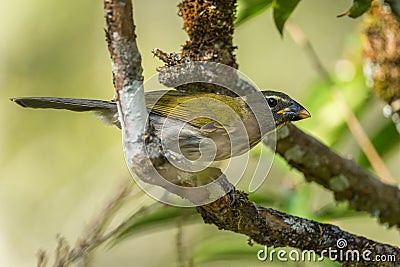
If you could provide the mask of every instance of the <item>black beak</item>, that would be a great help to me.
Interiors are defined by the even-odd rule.
[[[295,101],[292,105],[287,108],[284,109],[279,111],[278,113],[282,114],[284,118],[289,121],[296,121],[304,119],[311,117],[310,113],[306,110],[303,106],[296,102]]]

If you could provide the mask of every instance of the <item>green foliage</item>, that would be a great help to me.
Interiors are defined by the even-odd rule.
[[[271,6],[273,7],[273,15],[275,24],[277,28],[282,35],[283,29],[285,23],[292,13],[296,7],[300,0],[250,0],[246,1],[239,1],[238,10],[238,17],[236,21],[236,26],[241,24],[248,19],[257,15],[261,13],[267,9]]]
[[[256,260],[257,251],[262,247],[258,245],[253,247],[247,246],[243,237],[232,236],[223,238],[214,235],[215,236],[210,236],[205,240],[201,242],[197,243],[194,252],[194,257],[196,265],[201,264],[207,265],[207,263],[223,260],[228,260],[232,261],[242,260],[247,261],[252,260],[252,261]]]
[[[285,23],[296,7],[300,1],[301,0],[274,0],[273,3],[273,15],[275,24],[281,35],[283,35],[283,28],[285,24]]]
[[[312,201],[311,199],[312,195],[312,191],[309,184],[296,184],[296,189],[287,194],[283,200],[282,206],[282,210],[290,214],[302,217],[308,218],[312,218],[314,212],[310,204]]]
[[[265,262],[259,261],[257,258],[257,254],[260,250],[264,250],[264,246],[258,245],[259,244],[246,245],[245,240],[241,237],[231,236],[233,237],[224,238],[211,236],[202,242],[196,244],[196,247],[194,253],[194,266],[208,266],[218,261],[242,262],[242,266],[262,266],[266,264],[269,266],[308,266],[307,264],[303,265],[298,262],[289,260],[284,262],[278,260],[276,252],[279,251],[287,251],[284,257],[288,258],[288,253],[293,250],[296,250],[292,248],[272,247],[267,247],[268,251],[275,250],[275,252],[268,255],[273,257],[268,257]],[[319,266],[340,266],[340,265],[326,258],[317,265]],[[300,254],[301,254],[301,251],[297,250]]]
[[[179,207],[169,206],[161,206],[156,204],[150,207],[147,207],[133,214],[127,221],[124,226],[120,230],[113,241],[114,245],[127,238],[133,235],[146,230],[151,229],[162,229],[169,228],[175,225],[177,221],[180,217],[185,216],[185,222],[196,220],[197,216],[191,216],[197,213],[192,208],[188,209],[184,209]],[[144,216],[143,213],[147,213]]]
[[[352,217],[359,216],[361,212],[357,212],[348,208],[348,203],[344,202],[340,202],[336,204],[331,203],[325,206],[317,211],[314,215],[316,219],[324,221],[335,219],[347,218]]]
[[[386,118],[386,122],[380,127],[376,134],[373,135],[371,139],[372,143],[380,156],[384,157],[393,151],[399,148],[400,143],[399,140],[399,135],[397,131],[394,123],[390,120]],[[359,164],[365,167],[370,167],[371,165],[364,154],[362,154],[359,159]]]
[[[273,16],[275,24],[277,28],[281,35],[283,35],[283,29],[286,22],[291,15],[298,4],[299,4],[300,0],[240,0],[238,6],[238,14],[236,22],[236,26],[240,25],[247,20],[261,13],[267,9],[272,6],[273,10]],[[353,4],[349,10],[342,14],[337,17],[347,16],[352,18],[356,18],[360,16],[366,12],[371,6],[372,0],[354,0]],[[389,1],[395,10],[400,10],[400,1]]]
[[[238,6],[238,14],[237,18],[235,22],[236,26],[237,26],[241,24],[252,17],[253,17],[261,13],[265,10],[270,7],[273,1],[274,0],[240,0]]]
[[[320,126],[316,134],[322,137],[325,142],[334,147],[340,146],[341,143],[345,143],[349,136],[349,130],[343,116],[341,114],[329,112],[331,110],[336,110],[337,108],[331,97],[329,86],[331,86],[322,79],[319,79],[310,85],[307,93],[309,96],[306,100],[305,104],[312,113],[314,122],[316,119]],[[345,82],[335,78],[335,81],[339,86],[342,92],[345,96],[348,104],[355,114],[357,118],[361,119],[367,117],[375,100],[365,86],[365,79],[361,67],[359,66],[356,71],[353,79]],[[372,133],[371,140],[379,155],[384,158],[390,153],[398,149],[400,144],[397,131],[394,124],[389,120],[381,116],[381,120],[378,124],[371,121],[367,123],[374,123],[374,132]],[[372,166],[362,152],[357,161],[363,167],[368,168]],[[354,66],[361,65],[357,62],[353,62]],[[354,138],[352,135],[350,138]]]
[[[354,0],[353,3],[353,4],[349,10],[344,13],[340,15],[338,15],[338,17],[347,16],[352,18],[356,18],[360,16],[366,12],[370,7],[372,2],[372,0]]]
[[[395,16],[400,17],[400,0],[385,0],[384,2],[390,5],[390,6],[392,10],[397,15]]]

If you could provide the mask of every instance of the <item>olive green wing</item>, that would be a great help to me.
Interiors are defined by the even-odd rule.
[[[166,117],[183,121],[206,131],[213,131],[221,128],[233,126],[247,116],[249,116],[246,103],[240,98],[236,98],[228,96],[208,93],[192,93],[173,90],[166,90],[162,91],[146,92],[146,102],[147,108],[151,110],[150,112]]]

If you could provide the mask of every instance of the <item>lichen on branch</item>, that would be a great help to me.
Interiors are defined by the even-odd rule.
[[[323,248],[333,248],[337,238],[344,236],[349,243],[349,247],[360,250],[367,247],[373,249],[371,256],[382,253],[393,253],[399,261],[400,249],[396,247],[372,241],[365,238],[356,236],[341,230],[336,226],[324,224],[301,218],[270,209],[259,207],[248,199],[246,194],[233,188],[230,193],[211,203],[197,207],[205,222],[215,224],[218,228],[232,231],[246,235],[260,244],[275,246],[289,246],[304,249],[313,249],[317,252],[321,252]],[[185,21],[184,25],[191,41],[185,44],[182,49],[182,59],[210,61],[226,64],[233,67],[237,67],[233,53],[234,49],[232,44],[233,24],[236,2],[232,0],[198,1],[183,0],[180,6],[181,14]],[[115,33],[133,32],[115,30],[107,35],[112,38],[110,53],[118,53],[111,56],[114,64],[121,64],[121,66],[114,66],[113,69],[116,89],[120,87],[131,86],[131,79],[129,71],[119,73],[120,70],[129,69],[131,62],[120,59],[125,56],[119,52],[130,53],[136,53],[134,45],[129,45],[123,50],[119,45],[125,46],[123,38],[115,38]],[[105,12],[108,26],[112,27],[113,23],[118,22],[118,16],[130,16],[129,12],[122,13],[115,16],[114,12],[118,12],[121,3],[127,3],[131,0],[119,1],[104,0],[113,4],[105,5],[105,9],[109,8],[114,10]],[[211,180],[215,177],[222,176],[225,183],[226,177],[217,168],[209,168],[198,175],[208,176]],[[176,173],[167,163],[167,168],[163,168],[163,175],[177,177],[180,173]],[[199,178],[196,174],[187,176],[187,182],[189,186],[193,184],[192,178]],[[309,136],[300,133],[307,140],[311,140]],[[338,158],[339,164],[343,163],[344,159]],[[168,60],[169,56],[161,55],[164,59]],[[181,195],[190,199],[190,195]],[[180,195],[181,191],[173,192]],[[228,34],[224,37],[218,34]],[[128,21],[132,17],[127,17]]]
[[[362,38],[365,75],[367,79],[368,84],[372,89],[375,94],[389,104],[394,112],[400,111],[400,21],[396,15],[391,11],[389,7],[381,3],[374,2],[371,8],[364,18],[362,30]]]
[[[237,68],[234,52],[237,46],[233,46],[234,21],[236,17],[236,0],[224,0],[216,1],[204,0],[198,1],[184,0],[179,5],[179,14],[184,21],[183,28],[188,35],[189,39],[184,45],[182,49],[182,54],[183,58],[190,58],[191,61],[209,61],[221,63],[232,67]]]

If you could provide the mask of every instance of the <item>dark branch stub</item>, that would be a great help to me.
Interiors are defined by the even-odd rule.
[[[183,28],[188,35],[189,39],[183,46],[181,53],[173,53],[169,54],[156,49],[152,52],[164,62],[167,66],[158,68],[160,75],[160,82],[167,86],[172,83],[182,72],[175,73],[170,71],[169,67],[190,62],[203,61],[214,62],[226,65],[236,69],[238,67],[234,53],[236,46],[233,45],[234,24],[236,9],[236,0],[210,1],[198,1],[184,0],[178,6],[179,10],[179,14],[183,19],[184,23]],[[211,92],[229,95],[234,95],[232,91],[220,86],[214,84],[200,83],[192,83],[176,87],[177,90],[197,92]],[[235,87],[242,89],[243,94],[248,94],[254,92],[254,88],[249,84],[245,84],[236,74],[231,76],[225,75],[226,80],[224,84],[230,83],[240,85]]]
[[[233,44],[234,23],[236,11],[236,0],[208,1],[199,1],[183,0],[179,5],[179,14],[182,18],[184,22],[183,28],[188,35],[189,39],[182,49],[182,58],[188,58],[192,61],[209,61],[216,62],[227,65],[234,68],[238,67],[235,57],[233,53],[236,48]]]

